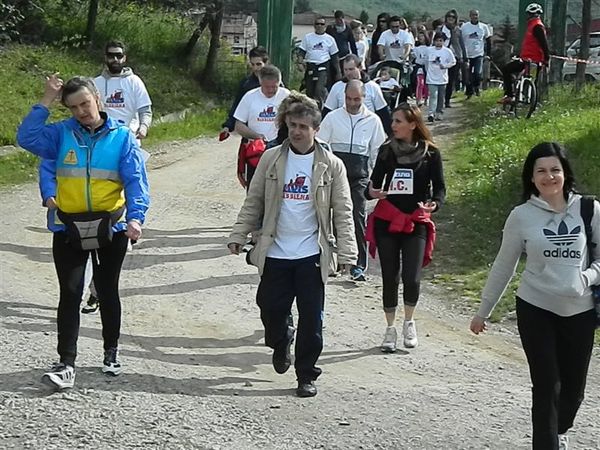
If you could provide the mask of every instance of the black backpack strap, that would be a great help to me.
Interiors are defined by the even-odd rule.
[[[591,222],[594,212],[594,208],[595,196],[585,196],[581,197],[581,209],[580,213],[584,223],[584,227],[586,235],[589,265],[593,260],[593,248],[597,245],[593,242],[592,237],[593,235]]]

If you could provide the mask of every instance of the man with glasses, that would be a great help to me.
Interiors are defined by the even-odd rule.
[[[410,55],[413,39],[408,31],[401,29],[401,18],[397,16],[393,16],[390,20],[390,29],[383,32],[380,37],[377,44],[379,52],[380,60],[395,61],[402,63],[407,61]]]
[[[145,85],[139,77],[135,75],[130,67],[124,67],[127,59],[124,43],[120,41],[109,41],[105,46],[105,67],[100,75],[93,80],[100,94],[104,111],[112,118],[121,122],[132,130],[137,139],[144,139],[152,122],[152,116],[151,101]]]
[[[317,17],[314,23],[315,32],[304,36],[300,45],[300,55],[303,60],[305,72],[305,78],[306,94],[311,98],[315,99],[321,108],[327,96],[328,75],[331,65],[331,69],[335,74],[335,81],[339,80],[341,76],[338,55],[339,51],[335,39],[325,32],[326,28],[325,18],[321,17]]]

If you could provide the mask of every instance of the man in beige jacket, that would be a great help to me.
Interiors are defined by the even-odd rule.
[[[229,239],[228,247],[233,254],[239,254],[251,231],[257,242],[246,259],[258,267],[261,278],[257,293],[257,303],[261,311],[261,319],[265,328],[265,344],[274,349],[272,362],[277,373],[285,373],[291,365],[291,348],[295,330],[289,321],[292,302],[296,299],[298,311],[298,326],[295,353],[295,367],[298,384],[296,394],[300,397],[312,397],[318,393],[314,382],[321,373],[321,369],[315,366],[323,347],[322,330],[322,318],[324,302],[324,288],[329,272],[337,264],[346,269],[356,263],[357,251],[352,214],[352,202],[344,164],[323,145],[315,140],[321,117],[315,102],[307,98],[289,107],[284,120],[289,130],[289,137],[282,145],[269,150],[263,154],[251,183],[249,191]],[[337,242],[333,232],[332,224],[336,228]],[[257,224],[263,224],[257,232]]]

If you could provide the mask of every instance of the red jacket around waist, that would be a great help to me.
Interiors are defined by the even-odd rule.
[[[404,233],[409,234],[413,232],[415,227],[415,223],[422,223],[426,225],[427,229],[427,237],[423,262],[423,267],[427,266],[431,261],[436,237],[435,223],[431,220],[431,214],[419,208],[410,214],[404,213],[387,200],[383,199],[378,201],[374,210],[368,217],[367,222],[366,235],[366,239],[369,244],[369,254],[374,258],[376,254],[376,238],[374,228],[375,219],[380,219],[390,223],[388,229],[389,233]]]

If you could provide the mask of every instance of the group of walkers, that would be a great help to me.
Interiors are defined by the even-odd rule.
[[[302,40],[307,72],[307,95],[284,88],[279,69],[269,63],[268,51],[258,46],[248,54],[251,73],[242,82],[220,136],[222,140],[235,130],[241,137],[236,176],[247,193],[227,244],[232,254],[246,253],[247,263],[257,266],[260,276],[256,299],[275,371],[283,375],[292,365],[292,344],[298,397],[315,397],[321,369],[316,365],[323,348],[323,314],[327,279],[346,273],[356,282],[367,282],[368,255],[380,257],[385,328],[381,351],[394,352],[397,348],[396,316],[401,283],[404,320],[401,327],[402,346],[413,349],[419,345],[414,312],[419,301],[422,269],[431,262],[437,233],[432,216],[443,205],[446,194],[442,157],[418,104],[401,103],[390,112],[378,84],[368,78],[342,14],[336,14],[336,22],[324,39],[325,22],[317,18],[315,35]],[[80,304],[88,282],[84,274],[90,257],[101,317],[104,348],[103,372],[118,376],[123,368],[117,358],[121,315],[118,282],[128,243],[140,239],[149,201],[145,153],[139,146],[151,122],[150,100],[141,81],[125,66],[125,46],[118,41],[106,45],[106,70],[98,80],[76,77],[64,82],[55,74],[47,78],[44,95],[19,126],[17,140],[23,148],[43,158],[40,173],[43,202],[49,209],[49,228],[53,233],[53,255],[60,287],[57,321],[59,363],[42,377],[46,383],[58,389],[74,387]],[[518,325],[533,384],[533,445],[535,449],[567,448],[567,431],[571,428],[583,397],[597,319],[591,289],[600,279],[600,248],[591,244],[600,240],[600,204],[579,195],[564,147],[556,143],[540,143],[529,152],[523,168],[523,204],[516,207],[506,222],[502,244],[482,296],[481,306],[469,326],[476,335],[486,330],[489,316],[507,286],[523,253],[528,258],[517,296]],[[432,35],[434,44],[419,63],[428,77],[448,77],[459,47],[470,61],[473,96],[479,88],[475,81],[481,55],[467,52],[463,35],[480,43],[469,42],[470,49],[485,52],[486,27],[478,23],[478,13],[472,10],[469,21],[458,28],[458,15],[451,11]],[[404,22],[390,16],[388,30],[379,29],[377,58],[410,58],[414,44],[407,37],[394,41]],[[47,125],[50,106],[58,96],[72,114],[70,119]],[[344,75],[325,97],[330,69],[327,61],[335,62],[333,72]],[[437,108],[448,95],[434,83],[427,83]],[[367,218],[367,200],[377,201]],[[119,118],[113,108],[130,113]],[[295,319],[292,308],[295,299],[298,312]],[[337,42],[347,38],[346,48]],[[388,77],[382,69],[381,83]]]

